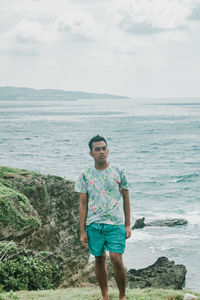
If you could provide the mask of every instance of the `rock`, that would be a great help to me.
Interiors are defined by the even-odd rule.
[[[146,226],[151,226],[166,227],[170,227],[186,225],[188,224],[188,221],[185,219],[160,219],[162,220],[157,220],[149,222],[146,223]]]
[[[132,230],[142,228],[146,226],[144,222],[145,220],[144,216],[143,218],[139,219],[137,219],[133,227],[132,226]]]
[[[169,261],[167,257],[159,257],[154,264],[142,269],[137,270],[133,269],[130,269],[127,274],[128,283],[128,287],[133,288],[145,288],[150,287],[154,288],[173,289],[182,289],[185,281],[186,269],[184,265],[175,265],[173,261]]]
[[[137,219],[133,227],[132,226],[132,230],[142,228],[147,226],[164,227],[170,227],[186,225],[188,224],[188,221],[185,219],[174,219],[170,218],[166,219],[160,219],[152,221],[146,222],[146,223],[144,222],[145,218],[144,217],[140,219]]]
[[[74,183],[56,176],[38,174],[38,173],[4,167],[0,167],[0,240],[12,240],[18,245],[27,249],[31,249],[35,251],[50,251],[63,258],[63,270],[66,275],[64,279],[66,287],[71,284],[71,277],[85,267],[89,259],[89,252],[82,247],[80,243],[79,220],[79,194],[74,192]]]
[[[184,300],[194,300],[198,298],[196,296],[189,293],[186,293],[184,296]]]

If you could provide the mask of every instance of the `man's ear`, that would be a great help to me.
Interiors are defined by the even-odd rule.
[[[94,157],[93,156],[92,151],[89,151],[90,156]]]

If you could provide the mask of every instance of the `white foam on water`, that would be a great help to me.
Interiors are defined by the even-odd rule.
[[[187,219],[187,215],[185,214],[181,214],[173,212],[172,213],[166,212],[149,212],[147,217],[146,215],[145,218],[145,223],[152,221],[169,219]],[[140,217],[141,219],[141,216]]]
[[[191,224],[196,225],[196,224],[200,225],[200,211],[198,212],[191,212],[191,213],[186,216],[188,217],[186,217],[190,225]]]
[[[141,241],[146,240],[144,241],[151,240],[152,240],[153,236],[151,233],[147,232],[143,229],[139,230],[141,229],[137,229],[137,230],[132,231],[132,234],[130,239],[128,240],[137,241]]]
[[[180,240],[184,240],[184,243],[187,240],[195,240],[200,238],[200,233],[197,232],[192,234],[189,232],[185,233],[185,234],[181,232],[181,234],[178,232],[170,232],[169,228],[165,227],[165,231],[164,232],[163,227],[156,227],[156,231],[152,228],[154,227],[148,227],[148,231],[144,231],[144,229],[138,229],[133,231],[130,240],[135,241],[159,241],[157,240],[164,241],[174,240],[176,241]],[[173,230],[173,231],[177,229],[175,228],[171,229]]]

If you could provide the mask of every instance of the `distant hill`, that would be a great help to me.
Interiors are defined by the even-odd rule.
[[[53,89],[37,89],[22,87],[15,87],[7,86],[5,87],[0,87],[0,100],[26,100],[68,100],[89,99],[112,99],[110,98],[117,99],[128,99],[128,97],[121,96],[109,94],[104,94],[90,93],[78,91],[68,91]]]

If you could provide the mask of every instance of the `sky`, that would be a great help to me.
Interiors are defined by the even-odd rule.
[[[23,86],[40,89],[46,88],[103,93],[109,93],[137,98],[200,97],[200,0],[47,0],[0,0],[0,86]]]

